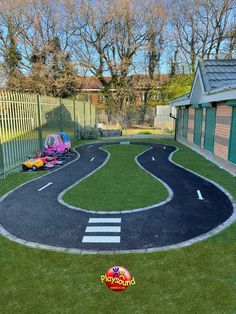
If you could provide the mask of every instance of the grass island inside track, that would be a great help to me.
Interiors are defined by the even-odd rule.
[[[63,200],[67,203],[76,207],[89,210],[106,211],[114,211],[129,210],[137,208],[141,208],[157,204],[168,198],[168,191],[161,182],[154,178],[148,173],[145,170],[141,169],[135,161],[135,157],[149,148],[150,147],[139,145],[110,145],[102,148],[110,153],[110,158],[106,164],[96,172],[73,187],[63,195]]]

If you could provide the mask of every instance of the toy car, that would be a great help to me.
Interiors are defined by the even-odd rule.
[[[62,141],[66,147],[66,152],[72,151],[71,150],[71,142],[69,137],[67,133],[63,132],[59,132],[56,134],[60,135],[61,139],[62,139]]]
[[[51,154],[50,156],[44,153],[43,154],[41,153],[37,153],[36,151],[36,155],[35,153],[36,158],[41,159],[43,161],[46,168],[52,168],[56,165],[62,165],[63,163],[63,162],[58,160],[58,157],[56,153]]]
[[[25,171],[31,169],[34,171],[36,171],[40,168],[44,167],[44,163],[42,159],[38,158],[30,158],[29,160],[25,161],[22,165],[22,170]]]
[[[45,144],[44,153],[50,154],[51,153],[60,153],[64,155],[67,151],[67,145],[64,144],[62,140],[60,135],[58,134],[50,134],[46,136]]]

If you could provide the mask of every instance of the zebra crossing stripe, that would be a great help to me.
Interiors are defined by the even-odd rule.
[[[121,218],[90,218],[88,223],[121,223]]]
[[[84,236],[82,242],[85,243],[120,243],[120,236]]]
[[[90,227],[90,226],[86,228],[85,232],[113,232],[117,233],[121,232],[121,227],[119,226],[98,226]]]
[[[85,235],[82,240],[82,243],[120,243],[122,237],[118,236],[113,236],[109,234],[114,233],[120,233],[121,231],[121,226],[117,226],[109,225],[110,226],[103,225],[99,225],[91,226],[91,225],[86,227],[85,233],[106,233],[107,235],[100,236],[98,235]],[[105,218],[90,218],[88,222],[88,224],[102,224],[113,223],[120,224],[121,222],[121,218],[116,218],[109,217]]]

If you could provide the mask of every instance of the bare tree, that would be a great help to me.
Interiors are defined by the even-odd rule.
[[[48,0],[32,0],[18,1],[18,6],[13,6],[13,2],[8,3],[4,0],[4,10],[2,10],[0,15],[3,22],[3,34],[6,34],[6,29],[10,29],[7,23],[9,19],[8,15],[10,14],[11,20],[11,30],[14,29],[16,34],[9,40],[13,48],[13,39],[17,38],[17,45],[15,41],[15,56],[17,51],[21,57],[21,65],[22,71],[27,78],[25,82],[24,86],[33,91],[50,94],[63,96],[69,94],[75,90],[75,85],[77,73],[72,61],[72,57],[69,50],[69,42],[72,37],[71,22],[67,17],[65,7],[68,7],[68,2],[63,0],[56,1]],[[0,39],[1,44],[4,44],[4,35]]]
[[[232,26],[232,18],[236,3],[235,0],[208,0],[204,1],[196,0],[188,0],[180,1],[176,0],[176,5],[172,13],[171,18],[172,25],[174,26],[176,36],[178,44],[190,67],[190,72],[193,73],[195,69],[196,61],[197,57],[205,58],[209,58],[213,57],[217,59],[224,50],[230,40],[229,35],[229,31]]]
[[[149,1],[145,2],[141,0],[136,1],[120,0],[112,0],[104,2],[98,1],[85,0],[76,2],[78,9],[76,13],[78,17],[75,22],[74,28],[77,29],[77,37],[73,43],[73,47],[82,65],[100,80],[104,88],[104,93],[109,108],[121,113],[129,110],[134,102],[135,97],[132,82],[132,76],[135,72],[135,64],[134,60],[144,47],[149,46],[149,55],[150,59],[149,66],[151,75],[153,75],[157,63],[159,59],[159,54],[156,50],[157,37],[160,37],[163,25],[157,22],[158,18],[151,9],[147,9],[149,4],[157,5],[161,2],[155,1]],[[112,78],[109,80],[105,79],[108,74]]]
[[[214,45],[215,53],[215,58],[218,59],[219,55],[220,54],[222,45],[225,41],[225,40],[229,40],[229,35],[228,37],[230,27],[231,25],[231,20],[230,19],[232,11],[235,7],[236,3],[235,0],[225,0],[221,1],[217,0],[207,0],[209,1],[208,6],[212,12],[212,16],[211,20],[213,32],[211,41],[211,45],[212,47],[212,42],[214,42],[213,47]],[[209,49],[208,56],[209,57],[210,50]]]
[[[229,41],[226,57],[229,58],[234,58],[232,57],[236,56],[236,22],[234,22],[234,23],[228,34],[229,40]]]

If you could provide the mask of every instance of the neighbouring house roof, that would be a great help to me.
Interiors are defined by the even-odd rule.
[[[101,83],[97,77],[91,76],[88,76],[84,77],[78,77],[77,81],[78,87],[79,89],[84,90],[92,90],[96,91],[99,90],[103,90],[103,87]],[[148,84],[148,76],[143,74],[136,74],[138,75],[133,75],[131,79],[132,85],[137,89],[144,89]],[[153,81],[157,84],[164,81],[169,78],[169,74],[159,74],[161,75],[156,75],[153,80]],[[111,82],[111,77],[108,76],[104,78],[107,82]]]
[[[85,77],[78,77],[77,82],[78,88],[82,90],[102,90],[103,88],[103,87],[100,81],[97,77],[93,76],[87,76]],[[107,82],[109,82],[111,81],[111,77],[104,77]]]
[[[79,76],[76,79],[76,85],[78,90],[82,91],[95,92],[99,92],[103,90],[104,88],[98,77],[92,76],[87,76],[83,77]],[[139,90],[143,90],[146,88],[150,88],[149,81],[149,76],[144,74],[136,74],[131,77],[131,81],[133,88]],[[158,87],[160,84],[169,78],[169,74],[158,74],[160,75],[155,75],[152,81],[153,84]],[[24,82],[24,89],[28,91],[32,90],[31,81],[30,77],[26,76],[24,78],[23,76]],[[5,86],[6,81],[6,77],[4,72],[3,72],[0,67],[0,88]],[[113,79],[109,76],[105,76],[104,78],[107,83],[108,83]],[[112,90],[112,85],[111,88]]]
[[[135,88],[140,89],[151,86],[149,84],[151,83],[152,85],[159,86],[157,85],[163,82],[169,78],[169,74],[155,74],[152,80],[150,82],[149,76],[145,74],[137,74],[132,76],[131,81],[134,87]]]
[[[174,99],[171,103],[172,106],[182,106],[191,104],[196,105],[213,102],[236,99],[236,59],[219,59],[217,60],[207,60],[199,61],[196,69],[194,81],[192,85],[192,88],[190,93]]]

